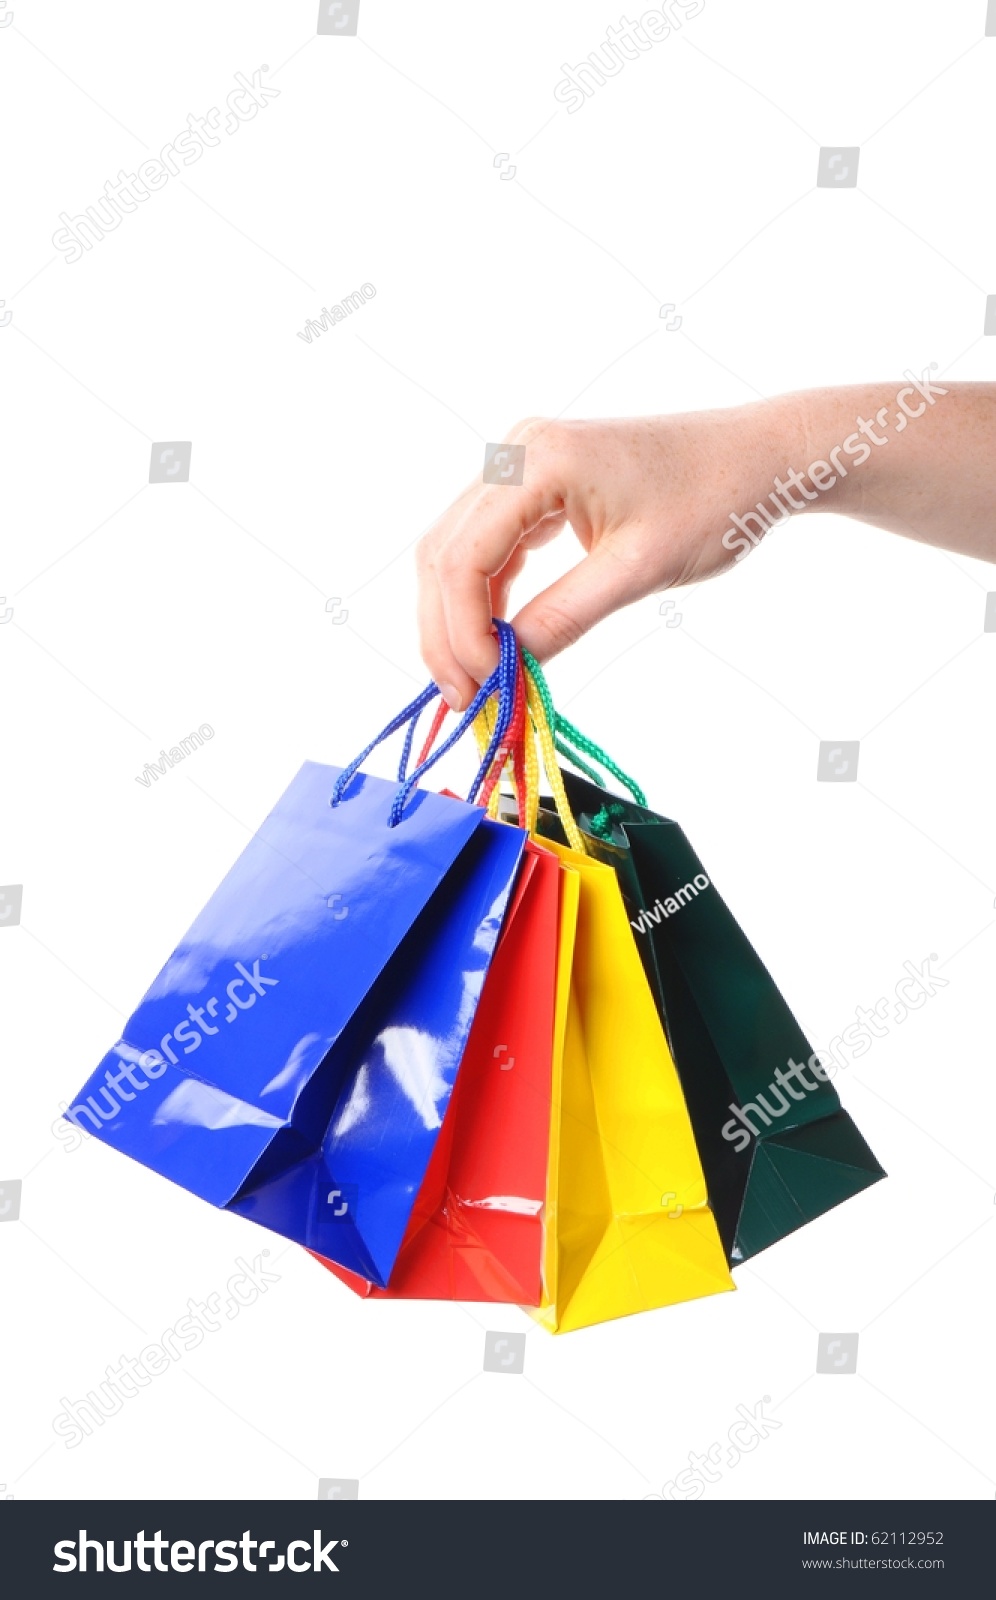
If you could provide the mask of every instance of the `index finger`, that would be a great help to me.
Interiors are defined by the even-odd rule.
[[[421,649],[426,663],[440,687],[455,688],[464,704],[497,664],[498,652],[491,630],[495,599],[495,577],[502,597],[522,562],[515,557],[520,543],[551,513],[560,514],[564,504],[536,460],[525,462],[523,484],[472,484],[426,536],[419,548]],[[534,423],[523,424],[512,433],[531,435]]]

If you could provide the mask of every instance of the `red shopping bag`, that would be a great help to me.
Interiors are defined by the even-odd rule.
[[[360,1295],[387,1298],[459,1299],[536,1305],[540,1302],[544,1203],[546,1195],[554,1022],[560,925],[560,865],[553,855],[529,841],[520,877],[483,990],[448,1110],[386,1289],[317,1255],[316,1259]]]

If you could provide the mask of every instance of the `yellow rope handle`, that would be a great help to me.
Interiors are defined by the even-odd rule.
[[[535,740],[535,734],[531,718],[527,715],[524,736],[524,760],[526,783],[524,814],[525,825],[529,835],[534,835],[537,829],[539,806],[539,764]],[[527,706],[528,704],[528,679],[527,681]]]
[[[582,854],[586,853],[584,841],[569,805],[557,759],[553,733],[546,715],[541,695],[531,671],[526,667],[526,682],[527,704],[530,716],[539,744],[547,779],[550,785],[559,817],[570,847]]]
[[[472,729],[481,757],[486,753],[493,733],[497,715],[498,698],[496,694],[485,705],[475,720]],[[498,820],[501,797],[499,785],[495,784],[487,806],[487,815],[493,820]]]
[[[526,787],[523,810],[526,830],[531,835],[536,833],[539,808],[539,757],[536,746],[538,740],[544,767],[559,817],[570,846],[582,854],[586,853],[585,843],[570,808],[558,763],[553,733],[544,706],[543,699],[532,674],[523,662],[528,713],[524,742],[524,760]],[[482,757],[491,741],[497,714],[497,695],[483,707],[473,725],[473,734]],[[497,783],[489,800],[488,815],[496,820],[500,810],[501,794]],[[513,763],[508,761],[505,770],[510,777],[521,807],[523,797],[518,795]]]
[[[526,783],[526,797],[519,796],[513,761],[507,760],[504,773],[510,778],[517,803],[523,816],[526,831],[532,835],[536,831],[539,807],[539,765],[532,723],[527,718],[527,726],[524,732],[524,763]],[[482,758],[490,742],[497,714],[497,695],[485,705],[473,724],[473,732]],[[500,814],[501,791],[496,783],[489,800],[488,816],[496,820]]]

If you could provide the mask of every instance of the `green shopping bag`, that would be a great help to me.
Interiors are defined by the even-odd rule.
[[[568,797],[591,854],[616,868],[633,931],[678,1068],[720,1234],[731,1263],[742,1262],[886,1176],[841,1102],[774,981],[720,895],[678,824],[647,808],[637,787],[609,762],[607,769],[634,791],[639,800],[623,799],[568,771],[563,774]],[[596,755],[595,747],[553,711],[545,691],[561,754],[596,777],[577,750]],[[540,830],[557,836],[557,817],[544,807]],[[542,675],[530,659],[542,690]]]

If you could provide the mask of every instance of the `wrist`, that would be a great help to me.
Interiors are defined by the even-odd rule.
[[[756,480],[766,509],[775,517],[787,518],[809,509],[817,494],[805,473],[812,453],[813,426],[805,393],[788,393],[760,401],[755,409],[758,450]]]
[[[779,397],[780,415],[796,417],[794,440],[798,454],[795,465],[807,491],[801,510],[870,518],[881,494],[891,495],[910,469],[910,454],[932,429],[930,419],[910,427],[911,419],[931,416],[935,397],[949,392],[930,383],[925,377],[923,383],[904,387],[901,383],[860,385],[804,391]]]
[[[808,463],[809,421],[798,393],[769,398],[725,414],[733,428],[726,457],[735,463],[734,474],[740,504],[728,510],[728,524],[721,543],[739,562],[770,532],[812,505],[817,493],[803,476],[802,466]]]

